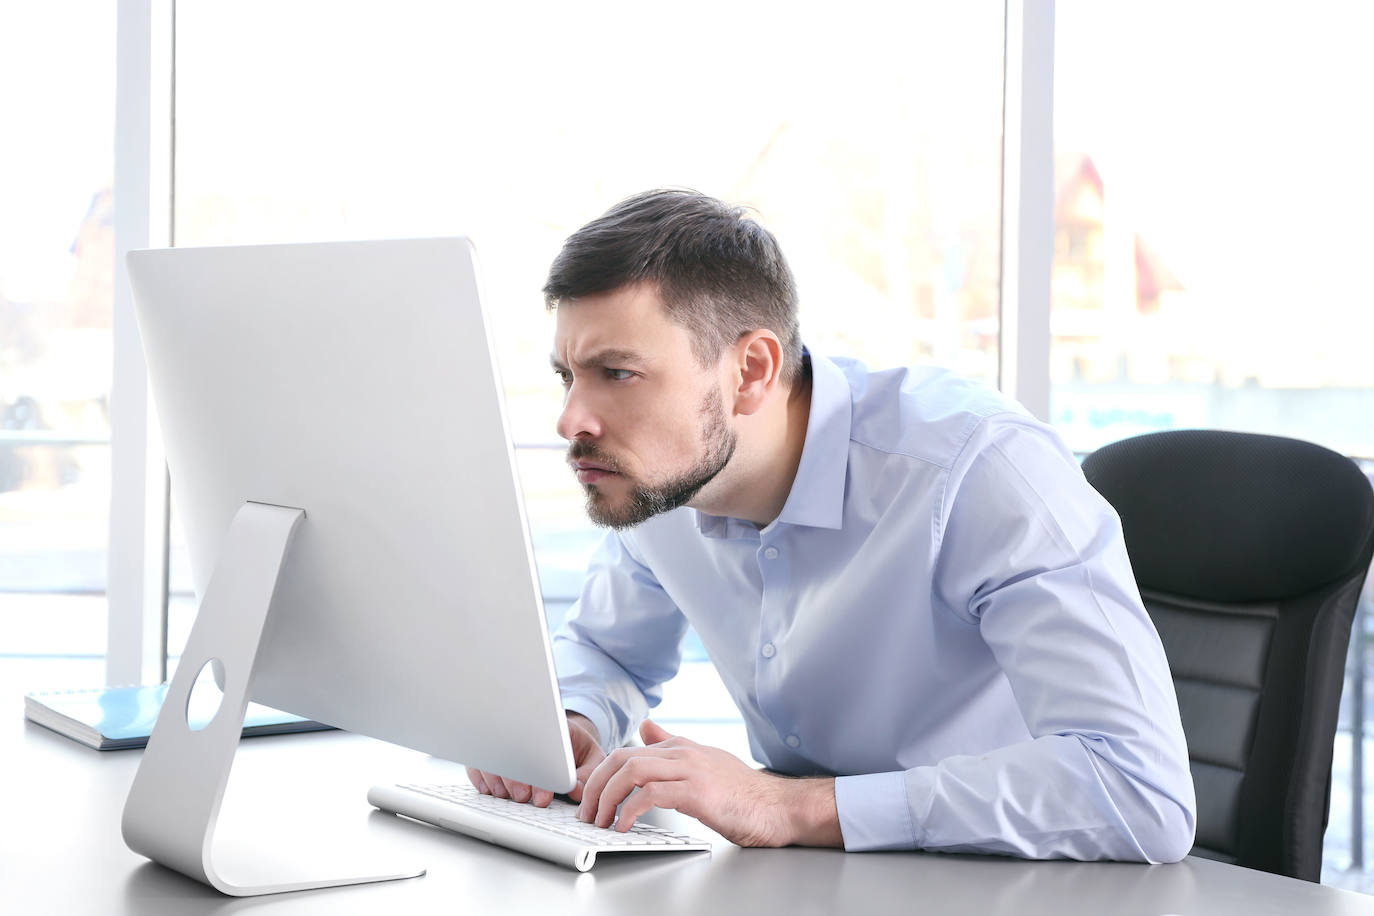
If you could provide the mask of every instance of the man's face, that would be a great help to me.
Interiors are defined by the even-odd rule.
[[[633,525],[687,503],[728,464],[737,440],[725,412],[717,370],[701,367],[693,353],[689,331],[669,320],[653,285],[639,284],[561,304],[556,311],[557,322],[552,361],[565,387],[564,408],[556,428],[569,443],[568,460],[587,494],[587,512],[594,523],[619,529]]]

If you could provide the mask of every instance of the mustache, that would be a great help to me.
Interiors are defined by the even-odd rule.
[[[603,450],[593,442],[586,440],[576,440],[569,445],[566,461],[570,464],[579,461],[593,462],[604,466],[612,472],[621,472],[619,462],[611,455]]]

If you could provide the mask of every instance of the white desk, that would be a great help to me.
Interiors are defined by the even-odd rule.
[[[0,828],[0,912],[19,914],[162,916],[250,911],[270,914],[574,913],[715,916],[726,914],[898,912],[993,914],[1205,914],[1219,916],[1374,914],[1374,898],[1200,859],[1167,866],[1053,862],[911,853],[857,854],[811,849],[747,850],[719,841],[713,853],[602,859],[590,873],[583,874],[375,811],[364,800],[372,782],[461,773],[457,768],[378,742],[337,732],[254,739],[242,742],[223,817],[232,830],[247,824],[262,841],[281,841],[282,829],[272,822],[274,805],[291,813],[286,825],[313,828],[330,843],[352,846],[356,836],[417,857],[429,870],[426,876],[405,881],[246,899],[228,898],[127,851],[118,832],[123,801],[142,752],[95,752],[32,724],[13,718],[0,724],[0,767],[7,796]],[[709,836],[699,824],[669,813],[662,822]]]

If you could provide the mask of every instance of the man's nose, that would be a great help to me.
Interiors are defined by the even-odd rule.
[[[588,399],[578,391],[576,381],[569,388],[565,396],[563,409],[557,422],[556,429],[560,437],[570,441],[579,438],[599,438],[602,432],[600,421],[595,412],[588,403]]]

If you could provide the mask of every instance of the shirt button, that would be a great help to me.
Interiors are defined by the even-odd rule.
[[[779,551],[774,547],[768,547],[764,552],[764,556],[768,559],[776,559],[779,555]]]
[[[776,653],[775,646],[770,642],[763,645],[761,649],[761,653],[764,658],[772,658]]]
[[[786,737],[785,742],[790,748],[798,748],[801,742],[799,738],[795,735],[790,735]]]

